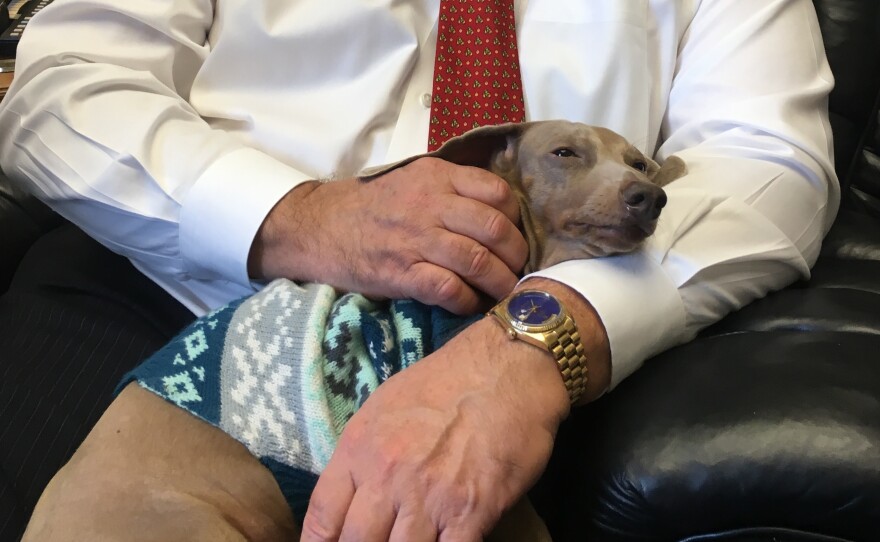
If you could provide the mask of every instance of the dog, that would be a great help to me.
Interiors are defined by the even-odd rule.
[[[364,170],[359,177],[365,183],[423,157],[439,158],[459,165],[483,168],[499,176],[507,182],[519,204],[522,232],[528,244],[530,255],[522,273],[528,274],[568,260],[595,258],[630,252],[636,249],[655,231],[660,214],[667,201],[663,187],[686,174],[686,165],[679,157],[671,156],[661,166],[612,130],[564,120],[552,120],[479,127],[448,141],[436,151],[407,158],[398,162]],[[486,540],[490,542],[550,542],[551,537],[542,519],[527,498],[523,498],[504,514]]]
[[[407,158],[398,162],[364,170],[359,177],[364,183],[421,158],[432,157],[460,165],[483,168],[496,174],[507,182],[519,203],[523,234],[529,246],[529,258],[523,272],[527,274],[568,260],[601,257],[634,251],[654,232],[662,209],[668,201],[662,187],[687,173],[686,165],[679,157],[671,156],[661,166],[612,130],[564,120],[553,120],[480,127],[448,141],[436,151]]]

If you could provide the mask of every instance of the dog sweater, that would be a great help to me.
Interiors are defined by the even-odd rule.
[[[280,278],[252,297],[237,300],[195,321],[159,351],[124,377],[116,392],[132,381],[229,434],[240,442],[272,472],[296,517],[301,521],[318,476],[328,461],[348,420],[383,381],[439,348],[462,328],[481,316],[458,317],[442,309],[407,300],[387,302],[372,301],[359,294],[338,295],[332,287],[319,284],[300,285]]]

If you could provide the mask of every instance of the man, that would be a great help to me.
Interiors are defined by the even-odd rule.
[[[465,314],[479,308],[480,291],[498,300],[512,290],[525,256],[513,200],[488,172],[421,160],[374,184],[360,185],[351,178],[360,169],[422,152],[427,142],[438,14],[436,2],[376,4],[359,0],[290,3],[191,0],[121,7],[108,0],[68,0],[51,5],[34,22],[21,46],[16,81],[0,112],[0,164],[104,244],[131,258],[135,265],[198,315],[255,289],[251,281],[281,276],[300,281],[314,280],[378,296],[411,297]],[[543,289],[566,305],[584,336],[589,378],[584,398],[594,399],[629,375],[647,358],[690,337],[731,310],[808,274],[839,203],[825,106],[832,84],[811,2],[807,0],[649,0],[628,2],[532,0],[515,4],[526,109],[530,120],[564,118],[613,128],[661,161],[674,153],[688,164],[689,174],[668,187],[669,202],[657,231],[644,250],[628,256],[558,265],[516,286]],[[478,540],[539,476],[570,403],[552,356],[528,344],[508,341],[499,325],[482,319],[434,354],[382,385],[346,428],[338,450],[320,479],[303,525],[295,525],[269,473],[231,439],[135,386],[125,389],[68,466],[55,478],[42,500],[29,533],[42,540],[129,536],[173,513],[186,519],[168,523],[162,540],[278,538],[302,528],[304,540]],[[175,446],[204,452],[205,463],[179,465]],[[329,177],[342,179],[325,185],[309,181]],[[219,485],[217,472],[236,473]]]

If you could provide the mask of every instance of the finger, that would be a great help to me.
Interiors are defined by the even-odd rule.
[[[516,226],[506,215],[483,203],[470,198],[454,198],[440,217],[444,227],[450,231],[471,238],[490,249],[497,256],[515,273],[520,271],[528,258],[528,246],[521,232]]]
[[[520,219],[519,212],[519,206],[515,196],[508,183],[500,177],[484,169],[467,166],[458,166],[455,172],[450,175],[453,188],[458,195],[477,200],[498,210],[505,214],[512,223],[518,224]]]
[[[355,487],[349,471],[343,468],[336,468],[332,459],[319,478],[311,498],[303,523],[301,542],[319,542],[336,541],[341,533],[345,518],[355,493]]]
[[[478,526],[456,523],[456,524],[448,526],[441,531],[437,539],[437,542],[483,542],[483,532]]]
[[[456,314],[463,315],[476,313],[481,305],[481,300],[479,294],[454,272],[440,266],[427,262],[418,262],[410,267],[405,273],[400,288],[403,296],[412,298],[429,305],[436,305]]]
[[[396,511],[392,503],[378,493],[362,488],[357,490],[346,515],[343,529],[339,538],[339,542],[386,542],[389,538],[396,516]]]
[[[515,286],[517,282],[517,277],[506,264],[487,248],[474,240],[467,237],[444,231],[435,237],[435,242],[422,248],[422,256],[429,262],[453,272],[470,285],[498,299],[508,294]]]
[[[427,515],[421,509],[418,509],[407,512],[401,511],[399,512],[390,535],[388,542],[436,542],[438,535],[436,527]]]

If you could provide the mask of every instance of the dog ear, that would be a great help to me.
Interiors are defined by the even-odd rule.
[[[431,155],[459,165],[490,169],[510,161],[513,157],[515,142],[525,131],[531,123],[510,123],[477,128],[457,137],[451,139]],[[506,151],[503,155],[499,156],[500,151]]]
[[[532,123],[510,123],[499,125],[480,127],[449,140],[437,150],[432,152],[416,155],[394,163],[368,168],[361,172],[359,179],[363,181],[369,181],[398,168],[405,166],[420,158],[429,157],[439,158],[455,164],[482,168],[493,171],[497,168],[503,168],[505,164],[513,159],[513,151],[511,142],[518,138],[528,127]],[[501,150],[504,154],[498,155]]]
[[[653,180],[660,171],[661,167],[657,162],[643,154],[640,153],[641,155],[640,159],[644,161],[647,165],[647,170],[645,173],[649,180]]]
[[[650,180],[656,185],[660,187],[666,186],[673,181],[687,174],[687,167],[684,161],[680,158],[674,155],[667,158],[663,164],[653,176],[649,176]]]
[[[630,145],[623,156],[627,164],[639,162],[643,162],[646,166],[644,173],[651,182],[657,176],[661,169],[661,166],[654,160],[645,154],[635,146]]]

